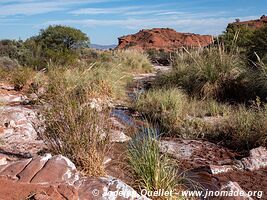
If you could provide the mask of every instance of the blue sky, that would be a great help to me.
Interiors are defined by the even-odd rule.
[[[160,27],[166,27],[173,28],[180,32],[192,32],[202,34],[210,34],[217,35],[223,31],[229,22],[233,21],[237,18],[244,20],[258,18],[262,15],[267,13],[267,4],[266,0],[44,0],[0,0],[0,39],[24,39],[36,34],[38,34],[39,30],[46,27],[50,24],[57,24],[68,25],[80,29],[89,35],[91,43],[102,44],[117,44],[117,38],[120,36],[134,33],[141,29]]]

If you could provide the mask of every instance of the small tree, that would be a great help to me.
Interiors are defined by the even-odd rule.
[[[38,42],[42,44],[43,48],[48,49],[52,49],[56,51],[62,51],[71,50],[82,47],[88,47],[89,45],[89,39],[86,35],[86,34],[79,30],[71,27],[56,25],[58,26],[50,26],[46,29],[42,29],[39,34],[36,38]]]
[[[32,64],[36,65],[37,63],[44,66],[47,62],[51,61],[58,64],[67,64],[73,61],[77,56],[77,51],[75,50],[85,47],[89,47],[89,39],[86,34],[81,31],[77,29],[65,26],[57,25],[55,26],[50,26],[47,28],[41,30],[38,36],[32,37],[25,42],[27,47],[31,49],[33,55],[33,59]]]

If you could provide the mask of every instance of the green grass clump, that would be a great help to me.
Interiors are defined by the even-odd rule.
[[[266,147],[267,145],[267,128],[266,124],[267,114],[266,108],[247,108],[243,106],[239,106],[229,117],[228,121],[230,128],[230,137],[232,140],[233,145],[240,149],[246,149],[248,150],[256,147],[261,145]]]
[[[129,165],[134,174],[136,181],[137,186],[142,189],[146,189],[148,191],[157,191],[160,189],[167,191],[174,191],[177,187],[179,183],[179,177],[177,169],[177,165],[165,154],[161,154],[160,151],[159,143],[156,138],[155,131],[148,127],[147,133],[142,135],[137,135],[129,144],[127,154],[129,162]]]
[[[144,73],[151,72],[153,71],[153,67],[147,55],[146,54],[136,50],[124,50],[122,51],[115,51],[114,54],[114,62],[121,66],[122,70],[129,72],[140,73]]]
[[[209,98],[222,98],[228,95],[228,93],[234,93],[241,83],[240,84],[239,80],[243,74],[244,62],[237,53],[230,52],[230,53],[224,50],[223,46],[219,46],[215,48],[209,48],[202,50],[195,50],[191,52],[187,51],[186,49],[184,53],[178,53],[175,60],[173,64],[173,69],[168,73],[160,77],[155,81],[161,88],[163,84],[164,85],[171,86],[176,86],[181,87],[189,93],[190,95],[204,99]]]
[[[150,90],[140,96],[137,100],[135,104],[135,108],[139,111],[154,119],[160,123],[166,130],[173,130],[178,125],[179,125],[186,114],[187,110],[188,102],[187,96],[181,91],[177,89],[162,89],[156,90]]]
[[[167,135],[189,139],[207,139],[214,142],[218,142],[232,149],[243,151],[251,149],[261,145],[266,146],[267,137],[266,132],[267,132],[265,123],[266,119],[266,110],[261,104],[261,102],[257,102],[257,107],[253,106],[252,108],[242,105],[231,105],[224,103],[220,103],[212,99],[199,100],[190,98],[180,90],[175,88],[163,89],[153,89],[149,90],[140,96],[135,104],[136,109],[152,119],[154,121],[158,122],[161,128]]]

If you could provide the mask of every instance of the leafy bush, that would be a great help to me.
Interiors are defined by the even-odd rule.
[[[171,64],[172,60],[172,55],[174,54],[170,52],[166,52],[162,49],[160,50],[156,50],[152,49],[150,50],[148,50],[147,53],[151,61],[154,63],[166,66]]]
[[[13,60],[8,57],[0,57],[0,68],[9,69],[13,69],[18,67],[19,65],[19,63],[15,60]]]
[[[165,154],[161,154],[159,144],[156,138],[155,132],[152,128],[148,128],[147,135],[137,135],[129,144],[127,153],[130,167],[134,173],[136,179],[136,183],[141,189],[145,189],[148,191],[158,191],[159,189],[167,191],[174,191],[174,189],[177,189],[179,178],[178,174],[177,165]]]
[[[0,43],[0,57],[7,57],[14,61],[20,62],[18,63],[21,65],[26,66],[28,62],[29,56],[30,58],[30,53],[29,49],[27,49],[23,41],[7,40],[1,40]]]

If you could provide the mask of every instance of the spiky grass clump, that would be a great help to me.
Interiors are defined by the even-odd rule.
[[[95,176],[100,176],[105,174],[103,163],[108,137],[108,130],[106,124],[103,124],[103,115],[101,119],[98,113],[88,106],[82,106],[76,101],[61,96],[63,103],[55,105],[45,113],[46,125],[45,138],[49,148],[54,154],[61,154],[71,159],[78,167],[82,171],[88,175]]]
[[[109,125],[106,123],[109,112],[108,108],[103,107],[101,113],[97,112],[90,103],[96,92],[103,96],[111,94],[103,85],[97,85],[96,79],[86,73],[89,71],[78,69],[72,69],[74,70],[57,68],[49,71],[47,80],[48,82],[48,91],[44,99],[49,106],[43,113],[46,121],[45,139],[51,151],[57,154],[61,154],[68,157],[83,171],[88,175],[97,176],[104,175],[103,159],[105,154],[106,146],[108,145]]]
[[[259,107],[257,108],[245,108],[247,107],[241,105],[233,112],[231,114],[228,119],[228,122],[230,127],[230,131],[231,135],[230,136],[234,145],[236,146],[236,148],[249,150],[258,146],[267,146],[267,128],[266,123],[267,115],[266,108]]]
[[[248,84],[248,89],[253,98],[254,97],[257,96],[256,95],[260,97],[264,100],[267,100],[267,64],[262,61],[257,55],[258,61],[252,64],[255,64],[251,67],[248,67],[248,69],[245,75],[247,77],[248,81],[247,86]]]
[[[169,85],[182,87],[184,89],[191,95],[205,99],[208,98],[215,98],[224,97],[228,93],[234,91],[243,72],[244,64],[243,60],[239,57],[238,53],[229,52],[229,53],[224,50],[223,46],[219,46],[216,48],[210,48],[202,50],[201,49],[190,52],[185,49],[185,53],[178,53],[176,56],[176,60],[173,64],[173,70],[159,78],[156,82],[158,82],[160,86],[165,85]]]
[[[179,125],[181,121],[184,117],[187,111],[188,100],[185,94],[181,91],[177,89],[158,89],[160,90],[154,89],[156,90],[150,90],[145,93],[138,98],[135,104],[135,108],[139,111],[156,120],[168,130],[174,130],[175,126]]]
[[[115,51],[114,54],[114,61],[122,67],[122,70],[130,72],[139,73],[153,72],[153,67],[147,55],[146,54],[136,50],[124,50],[122,51]]]
[[[127,154],[129,162],[130,167],[134,173],[136,184],[139,188],[144,189],[148,191],[158,191],[159,189],[167,191],[174,191],[177,187],[179,183],[179,177],[176,164],[165,154],[160,154],[160,148],[155,131],[151,128],[149,128],[145,135],[137,135],[129,144]]]

